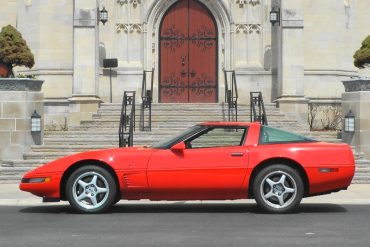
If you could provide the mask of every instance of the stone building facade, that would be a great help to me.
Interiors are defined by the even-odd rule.
[[[113,76],[113,102],[120,102],[124,90],[134,90],[140,93],[143,70],[154,68],[154,102],[161,102],[161,88],[164,72],[160,69],[178,62],[181,70],[181,61],[161,59],[164,52],[161,45],[162,25],[167,16],[171,28],[171,20],[176,22],[175,9],[182,4],[191,12],[191,5],[195,3],[213,21],[215,46],[212,58],[216,72],[213,78],[216,92],[215,102],[223,102],[225,89],[222,69],[235,70],[238,84],[240,102],[249,103],[249,91],[262,91],[266,102],[277,102],[282,111],[307,119],[307,105],[308,101],[323,102],[339,102],[344,91],[342,81],[359,74],[352,63],[352,55],[369,32],[370,15],[367,13],[370,0],[328,0],[324,1],[304,0],[132,0],[61,0],[57,1],[37,0],[7,0],[0,10],[0,26],[11,24],[17,27],[27,41],[35,56],[36,66],[30,70],[18,70],[22,73],[35,74],[39,79],[44,80],[43,91],[45,99],[45,124],[55,122],[62,125],[67,118],[69,125],[78,124],[81,119],[88,119],[98,106],[99,102],[108,102],[110,94],[108,72],[102,68],[102,59],[107,58],[118,58],[118,66]],[[269,13],[273,6],[281,10],[281,22],[272,26],[269,19]],[[108,11],[110,20],[104,25],[97,22],[97,11],[104,6]],[[186,67],[189,78],[191,69]],[[202,28],[202,17],[198,22]],[[192,25],[188,23],[185,29]]]

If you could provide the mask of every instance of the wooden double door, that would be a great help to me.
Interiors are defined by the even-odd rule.
[[[215,20],[207,8],[202,4],[195,0],[180,0],[173,5],[166,13],[163,18],[160,29],[160,58],[159,93],[159,101],[163,103],[212,103],[217,102],[218,92],[217,63],[217,30]]]

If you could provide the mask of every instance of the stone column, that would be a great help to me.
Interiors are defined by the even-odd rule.
[[[308,101],[305,97],[304,92],[304,49],[303,45],[304,39],[303,27],[304,29],[303,10],[303,0],[283,0],[281,3],[281,25],[278,31],[280,31],[278,43],[280,43],[279,48],[281,52],[277,52],[280,56],[278,63],[278,97],[277,102],[282,112],[283,112],[295,118],[298,117],[301,122],[307,124],[308,106]]]
[[[70,103],[70,112],[69,125],[79,125],[81,120],[90,119],[93,113],[97,111],[98,106],[101,101],[98,95],[99,82],[98,78],[99,66],[98,26],[97,19],[98,4],[96,0],[74,0],[74,33],[73,44],[74,54],[73,77],[73,84],[72,97],[69,99]]]
[[[44,97],[41,88],[44,81],[27,79],[4,79],[0,79],[0,165],[4,161],[12,162],[14,160],[19,159],[23,159],[23,154],[30,150],[30,146],[36,144],[35,140],[31,134],[31,116],[35,109],[39,115],[41,115],[43,120],[44,105],[43,102]],[[41,133],[41,144],[42,142],[43,130]]]
[[[364,153],[368,160],[370,157],[370,80],[365,80],[355,79],[357,80],[345,81],[343,82],[345,87],[345,93],[342,94],[342,110],[343,118],[351,110],[355,117],[355,132],[352,133],[343,131],[342,136],[343,142],[355,147],[355,149],[360,151]]]

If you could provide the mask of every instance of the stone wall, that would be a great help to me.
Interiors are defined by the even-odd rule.
[[[39,90],[41,90],[42,81],[40,81],[25,79],[14,79],[9,83],[3,82],[10,79],[0,79],[0,162],[8,160],[23,159],[23,153],[29,150],[31,145],[35,144],[34,138],[31,134],[31,116],[35,109],[43,117],[43,93]],[[31,84],[35,81],[38,85],[37,87],[24,85]],[[24,86],[20,88],[17,85],[17,81]]]
[[[355,79],[350,81],[344,81],[345,88],[346,92],[342,95],[342,112],[343,116],[347,115],[350,110],[355,117],[355,132],[343,132],[343,141],[353,146],[358,150],[365,154],[366,158],[370,158],[370,91],[370,80],[359,80]]]

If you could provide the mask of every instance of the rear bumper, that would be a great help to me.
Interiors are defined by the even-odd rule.
[[[60,174],[50,173],[46,173],[44,174],[31,171],[31,172],[25,174],[19,186],[20,190],[24,191],[29,192],[37,196],[45,198],[52,198],[56,200],[60,198],[60,188],[61,176]],[[37,182],[33,183],[28,181],[32,178],[50,178],[50,181],[46,182]]]
[[[309,181],[309,195],[314,195],[337,191],[342,190],[350,186],[351,183],[354,176],[355,170],[355,165],[348,165],[346,166],[327,166],[324,168],[329,168],[333,171],[329,172],[323,172],[323,167],[317,167],[305,168],[308,175]]]

